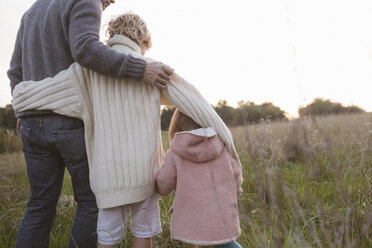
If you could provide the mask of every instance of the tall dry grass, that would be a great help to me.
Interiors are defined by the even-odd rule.
[[[371,148],[372,128],[372,114],[363,115],[346,115],[297,120],[286,123],[277,123],[263,122],[258,125],[238,128],[233,130],[237,147],[243,163],[246,193],[240,202],[242,226],[245,236],[244,240],[247,247],[372,247],[372,198],[371,194],[372,164]]]
[[[232,129],[233,136],[241,159],[244,178],[243,187],[244,192],[239,202],[242,235],[238,241],[244,247],[331,247],[359,247],[363,248],[372,247],[372,198],[371,194],[372,164],[371,140],[372,136],[372,114],[335,116],[278,123],[264,122],[257,125],[241,127]],[[28,184],[22,152],[0,154],[0,247],[14,247],[17,230],[24,211],[28,196]],[[66,247],[75,206],[69,177],[66,173],[62,194],[58,206],[58,215],[51,234],[51,247]],[[170,240],[170,215],[168,211],[172,204],[173,196],[159,198],[163,233],[154,239],[155,247],[187,247],[187,245]],[[130,247],[131,237],[128,231],[126,237],[118,247]],[[169,146],[167,133],[163,132],[163,144],[166,151]]]

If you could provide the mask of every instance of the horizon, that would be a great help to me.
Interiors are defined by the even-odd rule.
[[[337,102],[333,101],[330,99],[319,98],[315,98],[308,104],[304,106],[298,106],[297,116],[294,116],[290,114],[279,106],[276,105],[271,102],[266,102],[258,103],[250,101],[242,101],[244,100],[238,101],[236,105],[232,105],[227,101],[224,99],[219,99],[216,104],[212,104],[213,107],[217,107],[219,102],[222,101],[226,101],[226,104],[224,105],[232,107],[237,110],[239,103],[240,102],[246,103],[250,102],[254,104],[255,105],[261,105],[265,103],[270,103],[274,105],[275,107],[279,107],[284,113],[285,118],[287,118],[289,120],[298,119],[296,118],[301,118],[299,114],[299,109],[302,108],[306,107],[311,104],[316,100],[319,99],[327,101],[328,100],[335,104],[341,104],[342,107],[357,107],[359,108],[367,114],[368,114],[372,113],[372,111],[368,111],[359,106],[355,105],[347,105]],[[162,109],[168,107],[175,107],[171,105],[161,105],[161,107]],[[9,103],[3,106],[0,106],[0,108],[4,108],[9,105],[11,105],[11,103]],[[344,113],[337,113],[340,114],[346,114]],[[333,113],[329,114],[332,115],[332,114]]]
[[[328,99],[346,106],[355,105],[368,112],[372,112],[372,102],[369,97],[372,87],[372,33],[368,31],[372,29],[372,2],[358,0],[354,1],[316,0],[310,3],[303,0],[294,1],[288,0],[281,1],[267,0],[258,2],[252,1],[236,0],[232,3],[208,0],[201,2],[195,0],[183,1],[118,0],[103,12],[102,26],[108,22],[111,17],[130,10],[138,14],[146,21],[153,39],[153,47],[146,55],[169,65],[179,74],[193,84],[212,105],[216,105],[219,100],[226,100],[230,106],[235,107],[239,101],[251,101],[257,104],[270,102],[292,116],[298,117],[298,107],[308,105],[316,98]],[[0,107],[11,103],[9,81],[6,75],[14,45],[15,38],[21,17],[34,1],[20,0],[9,3],[0,3],[2,23],[8,23],[0,32],[9,39],[2,39],[0,67],[2,72],[0,88]],[[107,40],[102,29],[101,34],[101,41]]]

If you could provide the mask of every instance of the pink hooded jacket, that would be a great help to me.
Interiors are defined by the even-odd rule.
[[[171,235],[173,239],[196,245],[212,245],[226,243],[237,239],[240,235],[240,230],[237,200],[242,191],[241,187],[242,179],[242,175],[240,166],[237,161],[233,159],[216,133],[213,128],[202,128],[186,132],[182,132],[176,133],[165,156],[165,162],[156,179],[157,189],[159,194],[165,196],[176,190],[171,221]]]

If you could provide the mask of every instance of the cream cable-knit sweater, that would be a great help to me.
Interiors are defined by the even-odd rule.
[[[136,80],[128,78],[118,79],[102,75],[82,67],[75,62],[66,70],[59,73],[54,78],[47,78],[41,81],[26,81],[17,85],[13,93],[13,108],[18,112],[34,109],[41,110],[51,110],[59,114],[82,119],[85,126],[85,137],[88,160],[90,168],[90,181],[92,190],[96,196],[98,208],[108,208],[140,201],[152,195],[155,189],[155,177],[163,162],[164,154],[162,147],[160,127],[160,104],[162,94],[173,105],[192,118],[203,127],[213,127],[228,149],[239,162],[238,154],[235,149],[230,131],[211,106],[202,96],[196,88],[174,72],[168,87],[161,92],[155,87],[141,80]],[[140,47],[133,40],[121,35],[116,35],[108,41],[108,45],[120,52],[144,59],[149,63],[154,60],[142,56]]]

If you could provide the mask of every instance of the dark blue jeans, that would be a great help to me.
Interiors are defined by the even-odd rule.
[[[241,248],[241,246],[235,241],[225,244],[214,246],[214,248]]]
[[[89,180],[89,171],[85,147],[84,134],[84,127],[82,121],[77,119],[59,115],[51,115],[49,116],[27,117],[23,119],[20,131],[23,144],[24,157],[25,157],[30,187],[30,194],[26,212],[20,226],[16,243],[16,247],[22,248],[33,247],[41,248],[49,246],[50,233],[56,214],[56,208],[60,195],[63,182],[65,167],[71,176],[74,198],[77,204],[77,208],[71,230],[68,247],[96,247],[96,226],[98,209],[97,209],[95,197],[91,190]]]

